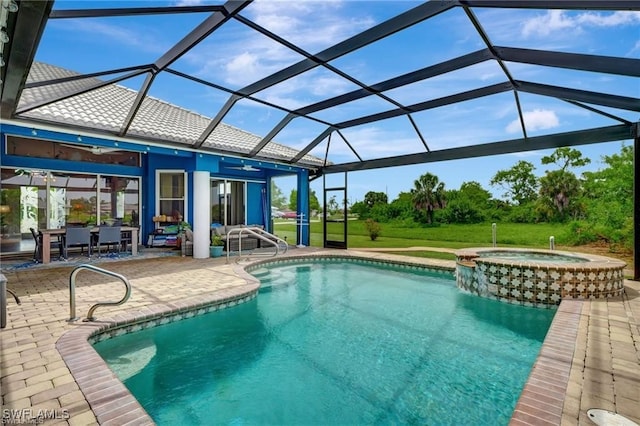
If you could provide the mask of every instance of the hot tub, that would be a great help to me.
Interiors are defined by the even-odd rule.
[[[456,252],[456,277],[457,285],[461,290],[510,303],[521,304],[528,306],[555,307],[563,298],[584,299],[595,299],[620,296],[624,288],[624,279],[623,270],[626,264],[619,260],[602,256],[547,250],[484,248],[472,248]]]

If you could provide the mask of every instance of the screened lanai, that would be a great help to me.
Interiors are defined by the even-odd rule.
[[[286,1],[191,1],[95,2],[2,0],[1,117],[4,123],[40,123],[70,129],[88,129],[104,134],[205,152],[228,153],[250,160],[269,159],[308,170],[309,178],[408,165],[625,141],[634,145],[636,163],[638,156],[638,112],[640,108],[640,2],[608,0],[575,1],[515,0],[290,2]],[[96,99],[80,118],[66,114],[67,104],[89,97]],[[164,116],[160,101],[188,110],[198,116]],[[227,129],[241,129],[253,137],[234,139]],[[163,124],[145,128],[151,115]],[[640,279],[640,261],[635,255],[635,277]],[[638,217],[634,218],[635,240],[639,241]]]

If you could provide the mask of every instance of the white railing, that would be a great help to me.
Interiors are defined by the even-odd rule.
[[[71,273],[69,280],[70,302],[70,317],[69,321],[73,321],[77,320],[76,313],[75,290],[75,283],[77,274],[84,269],[105,275],[111,276],[119,279],[125,286],[125,294],[121,300],[114,302],[105,302],[97,303],[90,307],[85,321],[93,321],[94,319],[93,314],[96,309],[101,306],[117,306],[126,302],[129,298],[131,294],[131,286],[127,278],[120,274],[110,271],[92,265],[84,264],[75,268]]]
[[[243,234],[250,235],[274,247],[275,251],[273,254],[269,253],[260,253],[252,254],[252,256],[270,256],[274,257],[279,254],[285,254],[288,250],[289,246],[287,242],[273,234],[270,233],[259,227],[242,227],[231,229],[227,234],[227,263],[229,262],[230,252],[229,248],[231,239],[237,234],[238,248],[238,257],[242,257],[242,238]],[[282,253],[280,253],[281,248],[283,248]]]

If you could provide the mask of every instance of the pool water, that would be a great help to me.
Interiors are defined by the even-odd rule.
[[[531,262],[558,263],[581,263],[588,262],[587,259],[578,257],[559,254],[537,252],[524,250],[520,251],[514,251],[503,250],[499,251],[483,251],[477,252],[480,258],[488,257],[500,259],[520,261]]]
[[[458,292],[453,278],[426,272],[411,272],[388,266],[377,266],[341,261],[301,263],[257,269],[264,286],[256,299],[238,306],[101,341],[94,346],[158,425],[190,424],[292,424],[437,424],[466,425],[507,424],[550,324],[554,311],[511,305]]]

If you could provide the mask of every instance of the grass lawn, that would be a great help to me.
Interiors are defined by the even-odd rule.
[[[439,252],[437,248],[458,249],[473,247],[490,247],[492,243],[492,223],[464,225],[466,224],[448,224],[437,226],[403,226],[399,224],[381,224],[382,228],[380,235],[375,241],[371,241],[364,227],[364,221],[348,220],[347,246],[352,249],[365,248],[376,248],[384,252],[386,247],[396,249],[388,253],[449,260],[455,260],[455,256],[450,253]],[[549,237],[554,236],[556,250],[561,250],[590,253],[612,257],[625,261],[630,269],[633,264],[633,253],[621,252],[610,252],[607,246],[570,246],[562,239],[567,232],[566,225],[545,223],[539,224],[498,223],[496,229],[497,247],[518,247],[542,249],[549,249]],[[290,244],[296,244],[296,228],[295,221],[279,220],[274,223],[275,234],[286,238]],[[321,222],[311,222],[311,246],[323,247],[323,230]],[[329,230],[341,236],[343,224],[331,222]],[[424,250],[401,251],[397,248],[425,247]],[[342,237],[336,237],[337,241]]]
[[[348,235],[347,240],[349,248],[397,248],[421,246],[457,249],[461,248],[492,245],[492,223],[466,225],[458,224],[434,226],[421,226],[407,227],[395,224],[381,224],[382,228],[380,235],[375,241],[371,241],[364,227],[364,221],[350,220],[348,224]],[[563,245],[561,236],[564,232],[564,225],[558,224],[519,224],[505,223],[496,225],[497,246],[507,247],[549,248],[549,236],[554,236],[556,245]],[[275,233],[280,236],[286,236],[288,241],[295,241],[296,233],[294,221],[276,221],[274,225]],[[322,222],[311,222],[311,246],[322,246]],[[337,223],[332,223],[330,231],[339,234],[342,230]]]

